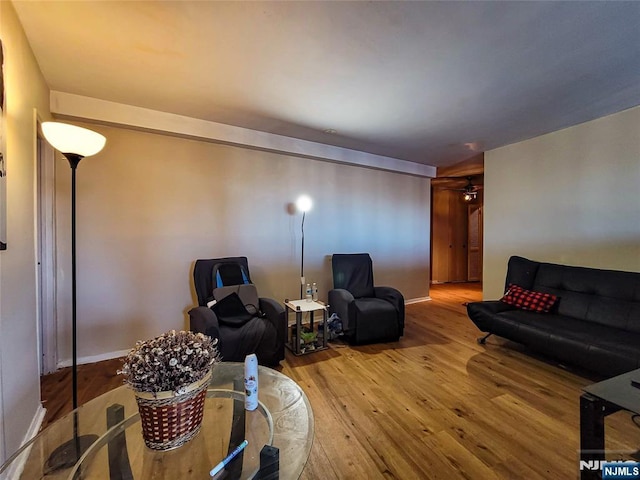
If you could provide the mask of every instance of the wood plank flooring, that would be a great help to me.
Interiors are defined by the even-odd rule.
[[[579,418],[579,398],[582,387],[601,379],[570,371],[528,352],[521,346],[493,336],[484,347],[475,342],[480,333],[468,318],[463,303],[481,299],[480,284],[450,284],[431,286],[431,301],[407,306],[405,334],[400,342],[356,347],[338,342],[332,343],[330,349],[298,358],[289,353],[279,370],[294,379],[307,394],[315,415],[315,435],[313,447],[301,479],[563,479],[578,478]],[[121,363],[118,359],[79,367],[79,398],[82,403],[122,384],[115,374]],[[47,424],[70,410],[70,371],[66,369],[42,378],[42,392]],[[610,450],[636,451],[640,445],[640,430],[624,411],[606,418],[606,448]]]

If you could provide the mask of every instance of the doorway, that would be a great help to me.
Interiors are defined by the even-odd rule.
[[[431,180],[431,284],[467,282],[482,282],[483,244],[484,154],[479,154],[464,162],[446,168],[438,168],[437,177]]]
[[[433,283],[464,282],[468,281],[467,264],[467,239],[468,233],[467,206],[460,200],[458,192],[450,190],[433,188],[432,193],[432,267],[431,278]]]

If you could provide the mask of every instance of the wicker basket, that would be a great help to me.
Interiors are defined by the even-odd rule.
[[[211,371],[203,379],[188,386],[179,394],[172,392],[134,392],[136,397],[141,420],[144,442],[151,450],[168,450],[180,447],[196,436],[200,429],[203,417],[204,407],[208,385],[211,378]]]

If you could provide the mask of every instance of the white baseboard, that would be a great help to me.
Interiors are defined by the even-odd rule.
[[[41,405],[39,405],[38,408],[23,442],[23,443],[30,439],[38,433],[44,419],[46,413],[46,409]]]
[[[17,460],[13,461],[10,467],[2,476],[3,479],[16,479],[21,478],[26,462],[30,455],[31,447],[25,449]],[[26,433],[22,443],[23,445],[34,437],[39,431],[45,416],[46,410],[42,405],[39,405],[29,428]]]
[[[425,296],[427,297],[420,297],[412,299],[407,300],[405,301],[405,305],[419,303],[432,300],[430,296]]]
[[[93,356],[87,356],[78,358],[77,361],[78,364],[87,364],[126,356],[130,352],[130,348],[126,350],[116,351]],[[57,368],[61,368],[68,367],[72,365],[71,359],[66,359],[57,363]]]

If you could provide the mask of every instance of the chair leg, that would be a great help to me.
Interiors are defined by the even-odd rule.
[[[484,336],[477,339],[477,343],[483,345],[485,344],[488,337],[492,335],[492,333],[489,333]]]

